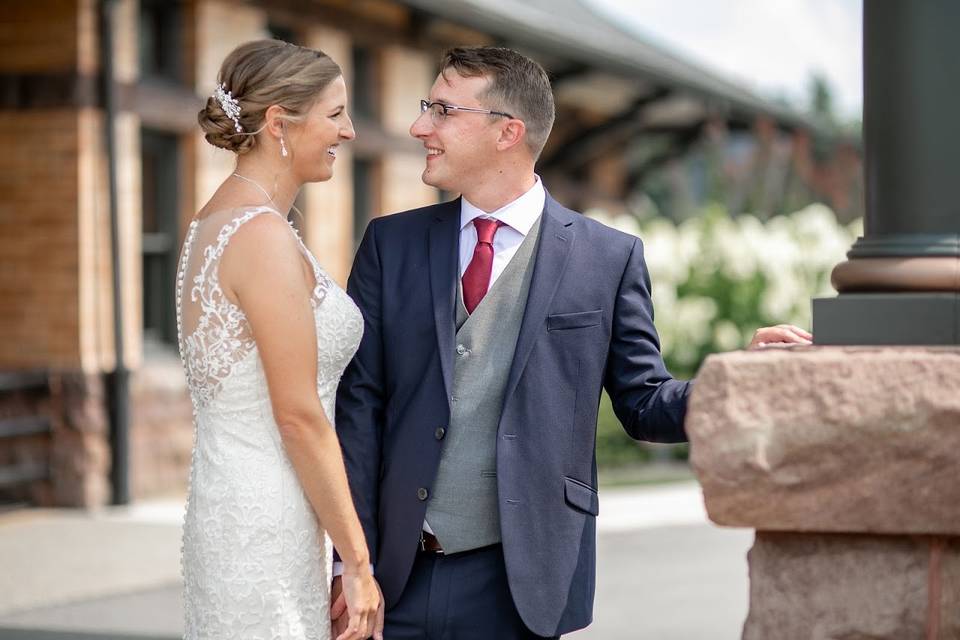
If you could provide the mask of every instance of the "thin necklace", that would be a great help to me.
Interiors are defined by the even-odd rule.
[[[274,209],[279,209],[275,202],[266,190],[260,185],[255,181],[240,174],[236,172],[233,172],[232,175],[252,184],[256,187],[266,196],[268,200],[274,207]]]

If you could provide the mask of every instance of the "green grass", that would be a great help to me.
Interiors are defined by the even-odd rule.
[[[600,488],[659,485],[694,480],[695,476],[689,466],[682,462],[655,462],[609,467],[601,467],[598,472]]]

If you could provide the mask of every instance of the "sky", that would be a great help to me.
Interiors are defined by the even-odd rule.
[[[831,89],[837,114],[844,120],[862,117],[862,23],[861,0],[584,0],[647,38],[664,45],[691,62],[712,69],[744,84],[763,96],[786,98],[795,108],[804,109],[809,103],[810,78],[815,72],[825,76]]]

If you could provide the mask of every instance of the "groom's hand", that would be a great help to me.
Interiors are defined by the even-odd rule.
[[[343,592],[342,576],[339,575],[334,577],[331,585],[330,612],[332,631],[331,637],[337,638],[347,629],[348,621],[346,601]]]
[[[331,638],[338,638],[347,630],[349,619],[346,602],[343,592],[342,576],[334,576],[331,586],[331,604],[330,611],[332,630]],[[382,590],[380,590],[380,604],[376,616],[374,628],[374,637],[382,638],[385,618],[385,603],[383,597]]]
[[[375,640],[384,640],[383,634],[385,619],[385,602],[382,590],[372,575],[351,577],[345,588],[343,576],[335,576],[331,583],[331,602],[330,611],[332,636],[339,640],[362,640],[368,638]],[[357,604],[362,602],[362,590],[371,586],[376,589],[377,607],[368,609],[365,613]],[[367,601],[366,605],[373,605],[372,601]]]
[[[385,624],[385,601],[382,590],[379,585],[379,583],[377,583],[380,599],[379,606],[375,617],[374,630],[374,638],[377,640],[385,640],[383,635]]]
[[[747,348],[750,349],[757,349],[772,346],[807,345],[812,344],[813,335],[810,333],[796,326],[787,324],[782,324],[771,327],[765,327],[758,329],[755,333],[751,342]]]

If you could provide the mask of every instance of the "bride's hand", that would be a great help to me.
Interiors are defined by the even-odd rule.
[[[354,571],[346,570],[342,577],[342,592],[346,605],[346,615],[348,619],[346,630],[338,636],[336,640],[364,640],[372,636],[377,640],[382,640],[383,636],[384,616],[384,606],[382,592],[367,566]]]

